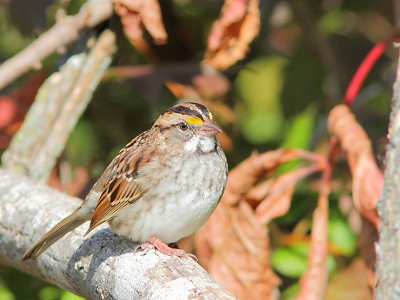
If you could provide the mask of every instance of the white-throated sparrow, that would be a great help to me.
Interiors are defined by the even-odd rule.
[[[47,233],[23,255],[23,259],[35,258],[68,232],[87,221],[91,221],[87,233],[97,226],[107,221],[115,232],[132,240],[142,242],[143,248],[152,245],[164,254],[186,256],[182,250],[171,248],[166,244],[174,243],[196,231],[207,219],[216,207],[226,184],[227,172],[226,158],[216,136],[222,130],[212,121],[212,115],[206,107],[200,104],[188,102],[173,106],[160,115],[152,127],[135,138],[124,147],[112,161],[90,191],[81,206]]]

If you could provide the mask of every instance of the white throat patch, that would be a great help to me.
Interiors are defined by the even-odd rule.
[[[185,150],[190,152],[194,152],[199,148],[203,153],[207,153],[214,150],[216,141],[214,136],[210,137],[206,136],[202,136],[194,135],[190,140],[185,143],[184,148]]]

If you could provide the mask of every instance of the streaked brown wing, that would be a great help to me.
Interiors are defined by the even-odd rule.
[[[139,147],[134,150],[132,149],[127,149],[116,157],[112,163],[113,165],[113,178],[107,183],[105,185],[96,207],[87,233],[100,224],[109,220],[115,216],[119,212],[128,205],[133,203],[141,197],[145,193],[135,180],[138,173],[157,153],[150,147]]]
[[[109,220],[125,207],[140,198],[143,194],[143,192],[139,186],[133,181],[128,181],[122,178],[116,178],[111,181],[106,189],[102,194],[99,199],[91,221],[90,226],[87,233],[100,224]]]

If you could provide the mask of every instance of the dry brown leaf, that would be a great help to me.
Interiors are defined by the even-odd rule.
[[[248,50],[250,42],[255,38],[259,31],[260,23],[260,16],[258,4],[258,0],[226,0],[221,12],[221,16],[214,24],[208,39],[208,46],[203,63],[211,66],[217,69],[225,69],[244,57]]]
[[[313,173],[319,170],[318,166],[312,165],[313,166],[304,167],[285,173],[276,178],[267,181],[253,188],[247,195],[248,198],[253,200],[256,199],[261,202],[257,207],[255,212],[257,217],[262,223],[267,224],[271,219],[279,217],[287,213],[287,212],[290,207],[290,203],[295,186],[301,180]]]
[[[322,300],[324,296],[326,288],[328,275],[326,262],[328,250],[327,229],[328,231],[328,198],[330,190],[330,181],[331,171],[329,167],[323,172],[317,207],[314,211],[313,216],[313,224],[311,234],[311,241],[308,256],[308,267],[306,271],[300,278],[300,291],[295,300]]]
[[[201,263],[205,266],[215,279],[234,294],[240,299],[273,299],[274,291],[279,283],[279,279],[273,272],[270,266],[267,258],[269,253],[269,241],[267,233],[267,228],[260,223],[253,214],[253,210],[245,201],[241,201],[238,207],[234,208],[230,207],[225,207],[221,204],[209,220],[206,225],[202,227],[196,235],[196,253]]]
[[[156,0],[114,0],[116,13],[121,17],[121,21],[123,25],[125,34],[127,35],[129,39],[136,39],[142,36],[144,26],[157,43],[162,44],[166,42],[167,36],[162,20],[161,12],[159,4]]]
[[[344,105],[340,105],[331,110],[328,120],[328,127],[331,133],[336,136],[346,154],[353,178],[352,190],[352,194],[354,205],[360,214],[373,224],[375,228],[371,228],[367,222],[362,222],[362,226],[360,239],[361,253],[368,269],[367,274],[371,288],[374,284],[375,278],[375,261],[376,255],[374,245],[378,238],[377,229],[379,225],[379,217],[376,211],[376,204],[379,198],[383,185],[383,177],[382,173],[378,167],[374,158],[370,141],[362,127],[360,126],[348,107]]]
[[[114,8],[116,13],[120,16],[121,22],[123,26],[124,32],[129,39],[130,40],[135,40],[142,36],[143,32],[143,27],[141,22],[141,18],[138,12],[134,10],[130,10],[127,6],[122,3],[118,1],[115,1],[115,5]]]
[[[158,59],[151,49],[146,41],[143,37],[143,27],[146,28],[149,33],[153,38],[156,44],[165,44],[167,40],[167,35],[162,20],[161,11],[157,0],[114,0],[114,7],[115,11],[120,17],[124,32],[133,46],[149,60],[153,62],[158,62]]]
[[[254,154],[230,171],[226,188],[220,204],[205,225],[196,233],[195,240],[197,257],[203,266],[225,287],[241,299],[276,299],[279,279],[272,270],[268,259],[270,251],[267,223],[271,217],[285,213],[282,209],[277,208],[281,205],[287,210],[290,199],[287,191],[292,191],[296,183],[302,178],[325,167],[327,162],[319,156],[302,150],[279,149],[275,151],[259,154]],[[272,175],[277,168],[284,163],[299,158],[309,160],[311,165],[280,176],[273,180],[268,180],[259,184],[267,175]],[[280,192],[287,193],[286,197],[277,197]],[[273,205],[269,206],[264,201],[273,201]],[[267,195],[272,195],[277,199],[273,199]],[[261,208],[258,216],[257,208]]]
[[[328,127],[332,135],[336,136],[346,154],[353,178],[352,192],[354,204],[361,214],[378,227],[379,223],[379,218],[376,211],[376,202],[378,201],[383,184],[383,177],[382,173],[378,167],[374,158],[370,141],[363,128],[359,125],[354,116],[348,107],[344,105],[339,105],[330,112],[328,120]]]

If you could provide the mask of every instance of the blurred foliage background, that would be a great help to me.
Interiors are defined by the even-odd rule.
[[[260,0],[261,29],[246,58],[223,72],[229,86],[222,95],[210,95],[208,100],[222,105],[216,116],[234,145],[226,150],[231,168],[250,155],[252,151],[265,151],[283,147],[295,147],[320,152],[327,150],[326,117],[331,107],[341,102],[345,90],[357,67],[374,44],[393,35],[395,31],[392,2],[367,0],[294,0],[290,1]],[[118,34],[118,50],[108,74],[98,88],[90,105],[75,129],[59,162],[57,176],[64,186],[73,183],[77,168],[88,175],[87,187],[80,190],[78,195],[83,196],[115,154],[131,139],[149,127],[161,111],[174,103],[177,99],[166,86],[165,81],[177,82],[183,85],[190,85],[192,77],[198,72],[198,65],[204,54],[211,25],[218,17],[223,1],[217,0],[160,0],[163,18],[169,37],[168,44],[151,47],[157,59],[149,60],[137,52],[124,37],[117,16],[102,26],[114,29]],[[273,222],[271,226],[273,252],[271,258],[274,269],[284,281],[280,287],[283,299],[289,299],[297,289],[297,280],[306,268],[311,213],[315,206],[316,190],[312,188],[312,177],[308,183],[302,183],[296,192],[289,213]],[[0,0],[0,61],[4,61],[31,43],[41,33],[54,23],[57,10],[64,8],[68,14],[75,14],[84,0],[35,0]],[[347,276],[350,281],[355,278],[347,267],[360,256],[357,236],[361,221],[359,216],[349,208],[349,172],[346,166],[339,165],[335,172],[330,203],[329,234],[330,254],[328,263],[331,279]],[[352,108],[373,142],[378,158],[382,158],[385,145],[392,84],[394,77],[394,50],[388,49],[369,75]],[[20,124],[42,81],[86,42],[82,39],[73,44],[62,54],[55,54],[45,60],[40,70],[30,72],[2,90],[0,97],[0,152],[4,151]],[[77,296],[12,269],[0,268],[0,300],[25,299],[78,299]],[[343,280],[331,280],[326,299],[350,299]],[[148,72],[141,72],[137,65],[153,66]],[[128,68],[131,72],[121,72],[120,66]],[[86,35],[97,34],[92,30]]]

